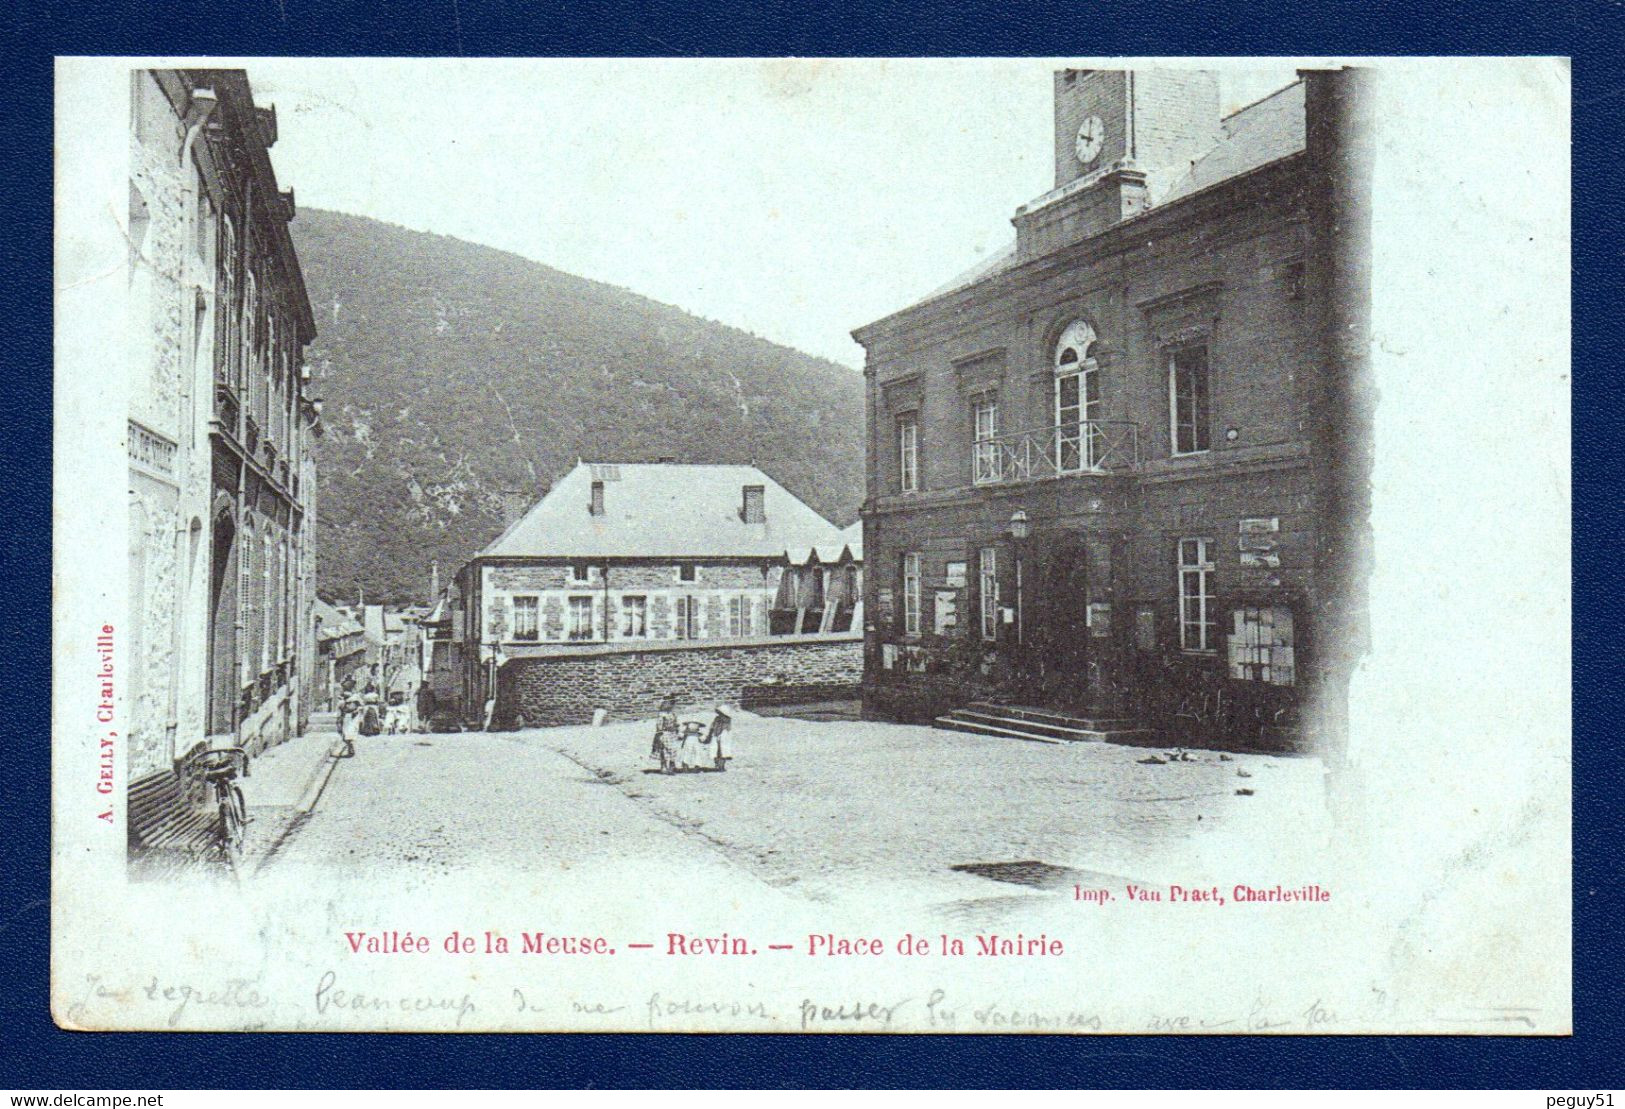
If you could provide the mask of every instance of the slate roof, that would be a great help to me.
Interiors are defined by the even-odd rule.
[[[1305,144],[1305,95],[1302,81],[1298,81],[1222,119],[1219,142],[1193,162],[1189,171],[1174,180],[1150,211],[1155,211],[1208,188],[1304,150]],[[913,307],[965,288],[1010,269],[1020,262],[1014,237],[1009,242],[909,307]]]
[[[362,632],[361,626],[348,615],[330,604],[317,598],[313,607],[314,614],[320,621],[321,626],[319,636],[324,641]]]
[[[1174,182],[1160,204],[1167,204],[1301,151],[1305,148],[1305,89],[1300,80],[1223,119],[1221,141],[1207,153],[1194,160],[1189,172]]]
[[[790,549],[841,543],[839,530],[755,466],[719,464],[643,463],[600,464],[580,462],[519,520],[474,557],[629,558],[781,557]],[[746,524],[742,518],[743,487],[760,485],[764,490],[764,523]],[[592,481],[604,481],[604,515],[589,514]]]

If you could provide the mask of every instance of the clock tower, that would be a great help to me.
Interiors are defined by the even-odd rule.
[[[1180,69],[1094,70],[1068,69],[1054,73],[1054,189],[1020,209],[1014,218],[1022,255],[1041,254],[1095,234],[1154,205],[1190,167],[1191,163],[1218,143],[1221,130],[1218,78],[1213,72]]]
[[[1188,167],[1191,160],[1212,147],[1219,137],[1219,82],[1213,72],[1175,69],[1136,70],[1061,70],[1054,74],[1055,188],[1062,188],[1076,180],[1119,167],[1134,168],[1146,173],[1153,197]]]

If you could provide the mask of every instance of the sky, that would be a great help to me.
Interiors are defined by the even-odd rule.
[[[1050,72],[1064,65],[1087,67],[1090,60],[574,60],[246,59],[257,103],[278,107],[279,139],[271,154],[282,188],[294,188],[299,206],[339,210],[500,248],[584,277],[604,281],[858,369],[864,356],[849,332],[916,301],[1012,239],[1011,214],[1053,185]],[[1249,59],[1240,67],[1203,62],[1221,70],[1224,111],[1232,111],[1294,80],[1294,63]]]

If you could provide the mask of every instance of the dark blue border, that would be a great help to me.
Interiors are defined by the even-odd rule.
[[[1619,436],[1625,233],[1620,115],[1625,106],[1625,18],[1616,3],[1488,3],[1254,2],[1196,7],[1183,3],[1069,5],[953,0],[908,9],[874,4],[859,10],[822,0],[752,7],[734,0],[530,4],[515,0],[435,0],[387,5],[265,0],[259,3],[23,0],[7,12],[3,151],[6,263],[0,275],[9,330],[0,448],[8,515],[0,536],[6,578],[4,760],[0,767],[0,810],[9,825],[0,877],[0,946],[6,970],[0,995],[0,1085],[26,1088],[699,1086],[1468,1087],[1603,1089],[1622,1085],[1619,855],[1621,752]],[[1571,1039],[1361,1038],[1302,1040],[1131,1038],[913,1038],[197,1035],[74,1035],[55,1030],[47,1011],[48,904],[51,257],[50,155],[53,54],[392,55],[646,55],[1309,54],[1331,50],[1344,54],[1555,54],[1575,57],[1575,424],[1576,564],[1575,1037]],[[1517,505],[1506,505],[1508,527],[1485,542],[1517,542]]]

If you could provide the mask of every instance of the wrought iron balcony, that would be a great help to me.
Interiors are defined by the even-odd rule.
[[[979,486],[1016,484],[1077,475],[1121,473],[1136,470],[1140,464],[1139,425],[1133,422],[1088,420],[1012,433],[975,441],[972,454],[972,482]]]

